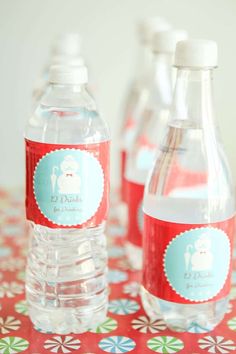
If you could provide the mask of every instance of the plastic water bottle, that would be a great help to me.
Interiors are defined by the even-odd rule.
[[[145,188],[144,207],[144,237],[143,242],[144,256],[142,300],[145,309],[149,316],[162,315],[168,327],[175,331],[186,331],[194,333],[200,333],[209,331],[219,324],[226,312],[230,287],[232,260],[231,258],[234,232],[235,196],[230,172],[215,122],[212,92],[212,69],[217,66],[217,46],[215,42],[204,40],[190,40],[178,42],[175,57],[175,64],[178,69],[173,108],[166,138],[160,147],[154,167]]]
[[[45,92],[48,85],[49,69],[51,65],[84,65],[84,60],[81,54],[81,47],[82,43],[81,36],[77,33],[64,33],[59,36],[55,38],[52,44],[51,49],[49,64],[44,68],[43,72],[40,77],[37,81],[33,89],[32,100],[33,111]]]
[[[138,24],[139,50],[135,77],[130,87],[125,101],[124,116],[120,134],[120,157],[121,165],[120,169],[121,173],[121,200],[125,202],[125,181],[124,176],[127,156],[127,152],[132,145],[140,118],[140,114],[147,98],[147,86],[149,86],[152,57],[152,53],[150,44],[153,33],[166,30],[170,28],[169,24],[165,19],[158,17],[152,17],[144,20]]]
[[[27,218],[32,224],[32,235],[30,243],[26,276],[26,293],[29,309],[29,315],[35,327],[41,331],[63,334],[70,333],[81,333],[104,320],[107,312],[108,292],[106,275],[107,269],[107,255],[104,229],[108,206],[109,180],[109,136],[107,126],[97,113],[94,101],[86,90],[87,78],[86,66],[76,67],[52,66],[49,77],[50,86],[28,123],[26,131],[26,208]]]
[[[142,269],[142,244],[143,222],[143,215],[142,208],[144,188],[148,172],[152,166],[154,159],[157,147],[161,142],[166,131],[169,111],[169,108],[172,102],[172,72],[173,57],[175,50],[176,44],[179,40],[186,39],[187,35],[186,31],[180,30],[170,30],[155,33],[152,40],[151,47],[153,54],[152,69],[150,77],[149,86],[147,86],[147,101],[140,111],[140,122],[132,145],[129,150],[125,174],[126,186],[126,198],[128,209],[128,226],[126,247],[127,255],[130,265],[135,269]]]

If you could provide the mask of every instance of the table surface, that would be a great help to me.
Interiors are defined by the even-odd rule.
[[[236,353],[236,271],[233,272],[233,282],[228,310],[224,320],[212,333],[202,333],[200,328],[193,328],[192,331],[197,333],[176,333],[168,330],[160,317],[151,321],[145,314],[142,308],[139,296],[139,285],[140,273],[130,270],[125,257],[123,248],[124,236],[124,230],[119,224],[115,211],[115,205],[113,207],[107,229],[108,239],[110,296],[109,309],[107,320],[98,327],[84,334],[59,335],[41,333],[33,328],[27,315],[27,306],[24,295],[24,273],[28,239],[27,232],[27,226],[24,220],[24,211],[22,191],[2,191],[0,193],[0,326],[0,353],[6,354],[21,353],[37,354],[52,353],[79,353],[83,354],[116,353],[173,353],[195,354],[200,353]],[[234,252],[234,269],[236,269],[236,256]]]

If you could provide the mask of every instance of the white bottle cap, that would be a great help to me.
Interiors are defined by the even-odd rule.
[[[152,39],[153,33],[158,32],[170,30],[171,26],[164,18],[158,17],[153,17],[145,19],[139,23],[138,24],[138,32],[140,39],[141,42],[145,43],[149,43]]]
[[[84,84],[88,82],[88,77],[87,70],[86,66],[72,66],[58,65],[54,65],[50,67],[49,76],[49,81],[50,83],[59,84]]]
[[[152,48],[153,52],[168,53],[174,53],[176,48],[176,44],[180,41],[184,40],[188,38],[188,33],[184,30],[170,30],[166,31],[158,32],[153,35],[152,42]]]
[[[210,40],[193,39],[189,40],[182,41],[177,44],[176,49],[174,65],[178,67],[204,68],[213,67],[217,67],[218,58],[217,43]]]
[[[51,65],[59,65],[78,66],[82,66],[84,65],[84,61],[83,57],[79,56],[74,57],[62,55],[54,55],[51,59]]]
[[[55,55],[63,55],[74,56],[78,55],[81,51],[81,38],[79,34],[77,33],[64,33],[56,38],[53,43],[52,46],[52,54]]]

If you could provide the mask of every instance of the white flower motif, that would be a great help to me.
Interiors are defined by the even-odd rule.
[[[6,259],[0,261],[0,269],[4,271],[14,271],[23,269],[25,266],[25,260],[21,258],[10,257]]]
[[[125,285],[124,284],[123,291],[125,294],[129,294],[131,297],[135,297],[138,296],[140,289],[140,284],[137,282],[134,281],[129,283]]]
[[[126,274],[125,272],[115,269],[109,269],[108,274],[108,282],[111,284],[116,284],[127,280],[128,278],[127,272]]]
[[[21,324],[20,320],[16,319],[17,318],[10,316],[5,317],[7,318],[0,317],[0,333],[3,334],[7,334],[12,331],[17,330],[18,330]]]
[[[14,282],[7,283],[9,282],[2,282],[2,284],[0,286],[0,298],[6,297],[5,296],[9,298],[13,298],[15,295],[22,294],[24,290],[24,286],[23,285],[13,281]]]
[[[67,336],[63,337],[59,336],[55,336],[50,339],[46,340],[44,344],[44,348],[50,350],[50,352],[57,353],[71,353],[71,352],[80,348],[80,342],[79,340],[74,338],[71,336]]]
[[[149,319],[147,316],[141,316],[137,318],[132,320],[131,324],[133,329],[137,330],[142,333],[157,333],[166,329],[166,326],[162,318]]]
[[[206,336],[206,337],[199,339],[198,343],[200,348],[210,353],[221,353],[225,354],[235,350],[236,348],[236,347],[233,341],[231,340],[225,340],[224,337],[220,336]]]

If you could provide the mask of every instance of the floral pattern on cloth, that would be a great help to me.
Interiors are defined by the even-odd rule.
[[[219,353],[227,354],[236,353],[236,284],[235,280],[236,262],[236,250],[234,254],[234,271],[232,279],[233,284],[230,296],[230,302],[224,320],[214,331],[205,333],[207,329],[196,326],[189,328],[189,333],[178,333],[169,331],[161,318],[148,318],[142,307],[139,294],[141,273],[130,270],[124,251],[125,232],[124,227],[120,225],[116,206],[113,202],[107,227],[109,266],[109,289],[110,297],[107,317],[103,323],[94,325],[87,333],[60,335],[48,333],[42,333],[33,328],[28,316],[28,307],[25,299],[24,290],[25,269],[29,228],[24,220],[23,192],[19,191],[10,191],[0,190],[0,340],[0,354],[8,354],[21,353],[25,354],[76,353],[86,354],[125,353],[147,354],[155,353],[179,353],[186,354]]]

